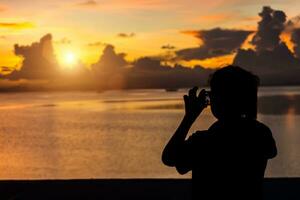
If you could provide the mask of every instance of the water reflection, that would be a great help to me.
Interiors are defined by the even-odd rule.
[[[299,115],[300,113],[300,95],[297,95],[292,94],[288,95],[281,95],[265,96],[259,97],[258,105],[258,109],[259,113],[269,115]]]
[[[42,178],[46,179],[61,178],[179,178],[175,170],[171,171],[161,164],[161,151],[177,126],[183,112],[183,104],[182,97],[186,91],[175,93],[169,93],[158,90],[148,90],[146,91],[114,91],[100,94],[90,93],[30,93],[0,94],[0,117],[1,121],[0,126],[0,179],[23,179]],[[287,93],[290,89],[278,92],[278,88],[262,88],[266,90],[259,99],[259,112],[258,119],[268,125],[272,130],[278,146],[279,152],[278,157],[269,163],[266,176],[300,176],[300,135],[298,130],[300,119],[300,88],[297,89],[298,93]],[[211,115],[210,109],[206,109],[192,128],[191,133],[197,130],[207,129],[216,119]]]

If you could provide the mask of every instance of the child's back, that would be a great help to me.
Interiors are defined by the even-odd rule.
[[[182,163],[178,160],[177,166],[183,168],[179,170],[187,170],[183,167],[191,168],[193,173],[193,196],[208,197],[211,199],[218,197],[233,199],[260,199],[264,174],[268,158],[274,158],[277,152],[274,140],[269,128],[263,124],[255,120],[250,120],[242,119],[238,121],[226,122],[218,121],[210,127],[209,131],[200,131],[193,134],[185,143],[185,147],[183,152]],[[188,155],[189,159],[185,156]]]

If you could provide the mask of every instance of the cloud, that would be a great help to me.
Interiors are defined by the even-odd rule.
[[[120,89],[125,87],[126,83],[125,79],[126,73],[125,75],[126,70],[125,66],[129,64],[128,63],[124,58],[126,54],[122,53],[116,53],[115,49],[113,45],[107,45],[104,49],[102,54],[99,59],[97,63],[93,64],[91,67],[92,72],[96,79],[97,83],[98,85],[99,83],[99,89]]]
[[[190,68],[177,64],[173,67],[166,65],[162,65],[160,60],[156,58],[150,57],[141,57],[134,62],[132,67],[128,68],[127,79],[127,88],[159,88],[174,89],[184,87],[191,87],[195,85],[207,85],[207,81],[209,76],[214,70],[210,69],[206,69],[200,66],[195,66],[194,68]]]
[[[160,65],[160,60],[158,59],[153,58],[149,57],[142,57],[138,59],[134,64],[134,68],[139,70],[154,71],[158,71],[162,69],[168,69],[166,68],[162,68],[161,63]]]
[[[293,48],[295,56],[298,58],[300,58],[300,28],[297,28],[293,30],[291,37],[291,41],[293,42],[294,46]]]
[[[255,48],[253,49],[239,49],[233,61],[233,65],[238,65],[252,71],[261,77],[263,84],[295,84],[299,78],[300,65],[300,61],[298,58],[300,54],[299,48],[300,40],[300,29],[293,29],[292,32],[291,39],[294,44],[294,53],[289,49],[287,45],[280,37],[286,27],[291,25],[290,23],[286,23],[286,14],[282,11],[274,10],[270,7],[263,7],[262,12],[258,13],[261,19],[258,24],[258,30],[253,38],[251,42]]]
[[[91,7],[99,5],[98,4],[96,1],[92,0],[88,0],[80,3],[75,4],[78,6],[87,7]]]
[[[110,44],[108,44],[100,41],[95,41],[97,42],[92,42],[87,44],[87,46],[92,47],[106,46]]]
[[[12,23],[4,22],[0,22],[0,28],[15,29],[30,29],[35,27],[35,25],[33,23],[29,22]]]
[[[214,57],[219,56],[230,54],[232,53],[241,46],[247,37],[252,31],[229,29],[214,28],[216,29],[207,30],[191,31],[185,31],[181,33],[192,35],[197,38],[201,40],[203,44],[200,47],[182,49],[177,51],[176,53],[179,59],[188,60],[198,59],[200,60]]]
[[[130,38],[135,37],[135,33],[127,33],[129,34],[125,33],[120,33],[116,36],[122,38]]]
[[[179,65],[178,64],[173,67],[166,65],[162,65],[160,58],[148,57],[141,57],[131,64],[131,67],[126,67],[129,63],[124,58],[124,53],[120,54],[116,53],[112,45],[107,45],[103,52],[103,53],[98,62],[92,65],[92,71],[98,81],[98,89],[110,89],[133,88],[170,88],[191,87],[195,85],[206,85],[208,77],[214,70],[204,68],[200,66],[193,67],[193,69]]]
[[[176,48],[175,46],[168,44],[161,46],[161,50],[162,49],[172,50]]]
[[[286,24],[285,33],[291,34],[290,35],[290,41],[292,44],[293,50],[295,55],[299,60],[300,58],[300,17],[299,15],[295,17],[294,17],[287,22]],[[288,40],[287,42],[289,42]]]
[[[65,37],[57,41],[55,41],[55,43],[60,44],[65,44],[63,45],[70,44],[73,42],[71,40]]]
[[[52,34],[47,34],[41,38],[39,42],[32,43],[31,45],[24,45],[14,44],[14,53],[18,56],[24,57],[20,71],[15,71],[8,76],[9,78],[14,79],[46,79],[53,78],[57,73],[57,68],[56,59],[54,55],[52,43]]]
[[[277,10],[273,10],[272,8],[268,6],[264,6],[262,12],[258,13],[261,18],[261,22],[260,20],[258,24],[258,29],[256,33],[251,42],[252,44],[256,46],[256,51],[272,50],[280,44],[280,35],[283,31],[285,29],[286,15],[283,11]]]
[[[102,54],[99,59],[98,62],[92,65],[92,69],[97,73],[98,72],[106,72],[110,73],[111,72],[115,72],[128,64],[124,57],[125,57],[126,54],[122,53],[116,53],[113,45],[107,45],[104,49]]]
[[[5,66],[1,66],[0,69],[0,73],[1,75],[10,74],[13,70],[13,68]]]

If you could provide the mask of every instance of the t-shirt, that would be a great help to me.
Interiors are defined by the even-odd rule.
[[[190,136],[185,142],[177,157],[175,167],[182,174],[192,170],[193,194],[193,199],[262,199],[262,186],[264,174],[268,159],[275,157],[277,153],[276,145],[270,129],[265,125],[255,120],[243,119],[239,120],[227,122],[217,121],[207,131],[198,131]]]

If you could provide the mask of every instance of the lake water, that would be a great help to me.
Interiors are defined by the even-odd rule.
[[[181,90],[177,92],[166,92],[162,90],[130,90],[126,91],[109,91],[101,93],[91,92],[61,92],[49,93],[45,92],[31,93],[14,93],[0,94],[0,179],[24,179],[107,178],[170,178],[188,177],[191,175],[179,176],[174,169],[164,166],[161,162],[161,153],[164,146],[175,130],[183,115],[182,103],[182,97],[186,90]],[[258,119],[266,124],[271,128],[279,150],[279,155],[268,164],[266,175],[272,177],[289,177],[300,176],[300,133],[298,128],[300,124],[300,87],[268,87],[260,88],[259,111]],[[190,132],[200,129],[206,129],[216,120],[206,108]]]

